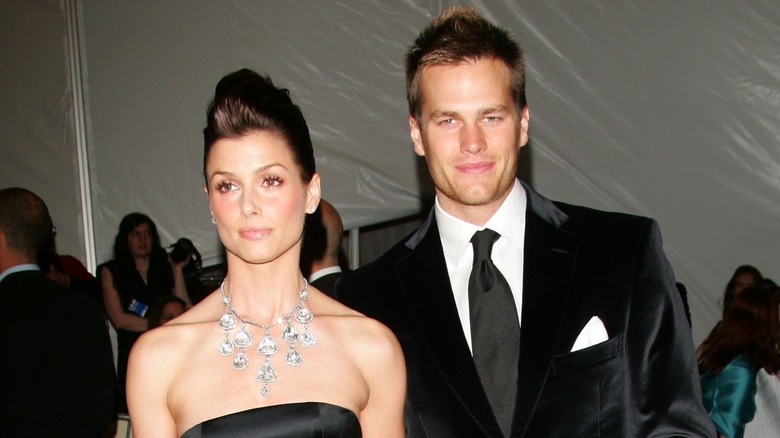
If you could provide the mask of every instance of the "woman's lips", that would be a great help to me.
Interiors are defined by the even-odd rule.
[[[257,227],[249,227],[247,228],[243,228],[239,230],[239,234],[242,238],[250,240],[256,240],[264,238],[272,232],[269,229]]]

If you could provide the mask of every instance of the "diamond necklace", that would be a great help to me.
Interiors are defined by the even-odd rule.
[[[268,324],[259,324],[246,319],[239,315],[231,304],[231,298],[225,293],[225,279],[221,285],[222,303],[226,309],[225,313],[218,321],[219,328],[223,330],[225,338],[219,344],[219,353],[223,356],[228,356],[233,354],[238,346],[238,352],[232,361],[232,369],[239,371],[246,369],[249,363],[249,359],[245,353],[245,348],[250,347],[253,342],[252,336],[247,329],[248,325],[258,327],[264,330],[264,335],[257,347],[256,351],[266,359],[259,369],[256,379],[263,384],[261,391],[262,397],[267,397],[270,392],[268,384],[276,380],[277,374],[270,362],[270,356],[278,352],[279,346],[270,334],[270,329],[280,323],[285,321],[285,326],[281,334],[283,341],[289,344],[289,349],[286,355],[285,362],[290,366],[299,366],[303,361],[303,357],[296,348],[296,342],[307,349],[315,346],[317,341],[314,335],[309,331],[308,324],[313,320],[314,316],[304,305],[308,295],[307,291],[308,283],[304,278],[304,287],[298,293],[299,297],[294,306],[284,315],[278,317]],[[293,319],[303,326],[303,332],[299,334],[292,322]],[[237,325],[237,319],[241,324],[239,329],[231,341],[230,333]]]

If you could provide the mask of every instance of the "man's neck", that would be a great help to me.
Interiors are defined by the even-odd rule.
[[[488,221],[504,203],[507,198],[512,192],[512,187],[498,198],[485,204],[477,205],[467,205],[453,200],[445,196],[437,190],[436,201],[442,209],[444,211],[452,216],[469,223],[480,227],[485,225]]]
[[[326,268],[334,266],[339,266],[338,260],[335,260],[331,258],[327,258],[319,261],[312,261],[311,266],[311,272],[313,273]]]
[[[2,248],[4,249],[0,249],[0,273],[14,266],[25,264],[37,264],[37,260],[28,256],[21,254],[17,252],[7,250],[7,248]]]

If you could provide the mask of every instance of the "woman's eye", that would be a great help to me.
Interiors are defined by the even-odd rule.
[[[216,188],[218,191],[223,192],[228,192],[234,189],[235,188],[235,184],[229,181],[225,181],[217,183]]]
[[[273,175],[269,176],[267,176],[263,178],[261,184],[265,187],[277,187],[282,184],[282,180],[280,177]]]

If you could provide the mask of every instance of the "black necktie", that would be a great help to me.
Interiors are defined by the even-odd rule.
[[[469,303],[473,358],[485,391],[487,395],[494,413],[505,436],[509,436],[513,417],[517,386],[520,338],[520,330],[515,301],[508,283],[492,261],[491,254],[493,243],[501,236],[489,228],[475,233],[471,240],[474,251],[474,261],[469,280]]]

